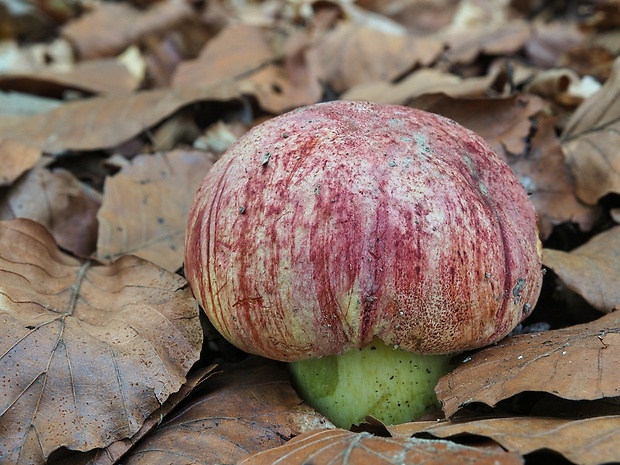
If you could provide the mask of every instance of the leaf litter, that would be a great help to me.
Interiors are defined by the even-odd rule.
[[[180,275],[182,223],[195,182],[220,153],[246,130],[265,119],[301,105],[338,98],[373,100],[404,104],[444,114],[481,133],[506,160],[530,194],[540,219],[547,274],[541,300],[522,330],[527,332],[463,357],[460,366],[439,384],[447,420],[425,425],[424,441],[392,442],[368,434],[328,430],[320,458],[325,461],[375,458],[416,457],[427,447],[438,461],[471,460],[492,444],[492,459],[507,463],[533,462],[551,450],[573,463],[596,464],[620,459],[617,443],[618,354],[615,243],[618,203],[615,165],[620,21],[615,0],[580,2],[579,8],[551,3],[471,0],[430,2],[420,1],[331,0],[326,2],[281,0],[195,3],[141,0],[130,4],[39,5],[46,18],[20,0],[24,7],[18,21],[12,9],[0,16],[3,33],[0,43],[0,170],[2,218],[32,218],[46,227],[60,246],[80,259],[59,251],[50,236],[24,220],[0,224],[40,239],[24,249],[22,241],[10,240],[0,252],[20,255],[4,268],[3,345],[32,331],[38,344],[15,345],[25,354],[17,370],[11,361],[10,371],[27,377],[1,392],[25,391],[0,418],[1,453],[18,454],[23,463],[116,463],[130,450],[130,460],[165,460],[173,454],[179,463],[203,463],[212,446],[219,460],[276,460],[265,447],[285,447],[285,454],[304,453],[307,433],[291,425],[290,414],[302,408],[282,373],[269,364],[228,366],[206,374],[199,364],[234,353],[202,322],[208,336],[198,361],[201,339],[191,297]],[[116,410],[101,405],[114,385],[102,367],[72,385],[57,372],[87,373],[85,366],[106,367],[111,349],[84,329],[113,323],[116,332],[153,354],[169,353],[168,328],[180,328],[192,342],[176,363],[155,369],[157,356],[140,357],[151,365],[129,370],[141,401]],[[234,409],[271,385],[265,379],[277,379],[283,394]],[[209,435],[196,426],[226,411],[231,415]],[[34,414],[28,399],[44,378],[41,408]],[[423,421],[389,428],[395,436],[415,434]],[[266,429],[254,420],[269,408],[278,413]],[[200,419],[187,440],[180,426],[192,415]],[[11,436],[14,415],[33,427]],[[10,268],[15,265],[39,270],[34,278]],[[36,308],[34,321],[15,322],[31,313],[11,308]],[[90,412],[103,408],[94,427],[82,412]],[[75,295],[76,312],[67,312],[66,295]],[[312,428],[326,426],[307,410]],[[464,437],[478,438],[454,455]],[[85,291],[92,281],[105,295]],[[183,310],[195,315],[186,320],[173,317]],[[199,363],[185,385],[187,371],[196,359]],[[192,456],[174,455],[181,443]],[[259,447],[265,431],[278,432]],[[237,439],[246,449],[225,448]],[[243,391],[244,375],[253,379]],[[527,333],[537,327],[552,331]],[[394,454],[381,455],[387,446]]]

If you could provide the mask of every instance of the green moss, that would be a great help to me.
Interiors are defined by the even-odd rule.
[[[386,345],[378,339],[362,350],[351,351],[339,356],[331,356],[320,359],[289,363],[290,371],[299,394],[309,404],[325,415],[338,427],[350,428],[352,424],[360,424],[368,414],[388,424],[397,424],[413,420],[428,411],[438,406],[434,390],[438,378],[449,371],[449,361],[452,355],[422,355],[409,353]]]

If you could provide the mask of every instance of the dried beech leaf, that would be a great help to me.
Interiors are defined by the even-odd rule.
[[[100,93],[129,92],[137,88],[138,82],[131,75],[126,67],[114,59],[104,59],[100,60],[93,60],[80,63],[71,69],[65,71],[37,70],[30,73],[13,73],[0,76],[0,88],[22,91],[26,92],[30,89],[35,88],[41,93],[46,88],[46,94],[59,95],[66,89],[75,89],[90,93]]]
[[[105,447],[118,440],[132,436],[140,429],[145,419],[184,383],[186,373],[199,356],[202,341],[197,305],[183,279],[136,257],[124,257],[107,267],[76,260],[60,252],[49,234],[39,225],[29,220],[15,220],[0,223],[0,278],[1,285],[0,366],[2,395],[0,402],[0,463],[43,463],[52,452],[62,447],[83,451]]]
[[[239,364],[223,366],[220,373],[216,373],[198,387],[197,392],[168,419],[143,439],[122,462],[126,465],[148,464],[153,465],[166,465],[172,463],[220,463],[231,464],[251,454],[284,444],[286,440],[300,433],[330,426],[325,418],[303,404],[291,386],[287,373],[280,364],[266,359],[252,357]]]
[[[49,112],[20,119],[19,123],[5,128],[0,135],[0,156],[10,153],[5,144],[22,144],[22,146],[37,147],[49,153],[61,153],[66,151],[93,150],[108,148],[116,146],[143,132],[183,106],[202,100],[230,100],[240,96],[240,91],[234,83],[225,83],[212,87],[198,87],[154,90],[124,94],[118,94],[67,103]]]
[[[87,452],[74,452],[55,460],[50,460],[47,465],[114,465],[134,446],[150,431],[159,425],[163,419],[168,414],[178,405],[189,396],[199,383],[201,383],[208,379],[214,372],[215,365],[211,365],[210,367],[194,370],[188,375],[188,378],[179,391],[172,394],[162,405],[159,409],[154,412],[148,417],[139,431],[130,438],[125,439],[114,442],[104,449],[97,449]]]
[[[20,178],[0,199],[0,220],[19,218],[28,218],[44,226],[54,237],[57,244],[79,256],[88,257],[94,252],[97,238],[97,212],[101,204],[100,195],[79,182],[71,173],[62,169],[49,170],[45,168],[35,168]]]
[[[448,50],[444,56],[450,63],[470,63],[476,59],[481,52],[490,55],[509,55],[521,49],[532,34],[530,25],[524,21],[517,20],[506,23],[497,23],[475,27],[455,29],[444,35],[448,45]]]
[[[122,255],[133,254],[150,261],[170,271],[176,271],[183,264],[183,240],[189,210],[198,186],[213,163],[213,157],[208,153],[196,151],[175,151],[167,153],[152,155],[143,155],[133,158],[132,163],[113,176],[105,179],[103,203],[97,217],[99,221],[99,231],[97,245],[97,259],[108,263]]]
[[[71,42],[82,60],[92,59],[104,56],[114,56],[121,52],[147,34],[157,34],[172,28],[179,23],[193,18],[196,14],[190,3],[171,0],[164,0],[143,11],[138,10],[127,3],[110,3],[106,2],[94,4],[91,11],[75,21],[69,23],[63,28],[62,35]]]
[[[386,438],[374,436],[367,432],[357,433],[339,429],[312,431],[301,435],[282,446],[253,455],[239,462],[239,465],[273,465],[277,464],[296,465],[350,465],[401,465],[405,463],[431,465],[435,464],[440,465],[451,463],[465,464],[512,465],[523,464],[522,458],[517,454],[489,449],[464,446],[448,441],[411,438]]]
[[[360,84],[378,81],[390,81],[402,75],[418,64],[427,65],[436,59],[441,52],[443,44],[435,39],[399,34],[391,34],[367,27],[357,26],[350,23],[342,23],[333,30],[327,33],[311,52],[318,57],[323,79],[335,92],[339,93]]]
[[[604,196],[610,193],[620,193],[620,153],[618,149],[620,142],[620,57],[614,63],[612,74],[600,90],[582,103],[572,115],[562,134],[562,145],[569,166],[575,179],[577,197],[589,204],[595,204]]]
[[[527,137],[530,133],[532,124],[529,118],[546,107],[547,103],[539,97],[532,95],[514,95],[504,98],[455,99],[443,94],[429,94],[410,101],[407,105],[446,116],[458,122],[482,136],[493,148],[496,152],[505,158],[507,154],[520,155],[525,153]]]
[[[483,97],[496,77],[492,74],[481,77],[475,77],[464,79],[456,75],[430,68],[423,68],[412,73],[397,83],[392,83],[385,81],[360,84],[350,89],[340,97],[344,100],[364,100],[378,103],[397,104],[405,104],[411,99],[426,94],[442,93],[454,98],[465,97]]]
[[[552,450],[562,455],[573,463],[581,465],[595,465],[617,461],[620,456],[620,416],[616,415],[573,420],[554,418],[522,417],[484,419],[461,423],[445,422],[427,422],[430,426],[419,428],[416,422],[387,428],[396,437],[409,436],[414,433],[427,432],[442,439],[465,434],[487,437],[493,440],[509,451],[524,455],[537,451]]]
[[[35,147],[26,141],[22,142],[16,140],[4,139],[0,133],[0,158],[3,162],[0,166],[0,186],[6,186],[11,184],[20,176],[35,165],[41,157],[42,153],[40,149]]]
[[[593,306],[602,312],[611,312],[620,302],[620,289],[618,285],[620,278],[620,225],[596,235],[585,244],[569,252],[549,249],[545,249],[543,255],[543,264],[554,271],[568,288],[580,295]]]
[[[508,157],[508,163],[523,186],[530,195],[530,199],[536,208],[539,220],[540,234],[543,239],[548,238],[554,226],[567,222],[577,223],[582,231],[589,231],[600,214],[600,209],[580,202],[575,196],[572,178],[569,174],[555,129],[556,118],[548,117],[538,117],[537,122],[537,130],[531,141],[527,156],[523,157]]]
[[[224,29],[205,46],[197,60],[182,62],[179,66],[174,75],[173,85],[179,87],[215,84],[225,81],[238,79],[277,59],[271,45],[272,38],[267,30],[256,26],[239,24],[230,26]]]
[[[578,400],[588,400],[620,396],[620,366],[617,362],[620,358],[620,312],[613,312],[593,322],[561,329],[506,338],[495,345],[476,352],[451,372],[439,380],[436,391],[446,416],[450,417],[461,407],[474,402],[482,402],[493,407],[500,401],[516,394],[528,391],[546,392],[565,399]]]

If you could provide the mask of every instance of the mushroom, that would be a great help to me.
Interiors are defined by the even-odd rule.
[[[542,282],[541,251],[535,211],[511,170],[481,137],[447,118],[403,106],[337,101],[299,108],[259,124],[239,139],[210,170],[197,192],[188,220],[185,247],[185,271],[188,282],[215,328],[234,345],[247,352],[290,363],[291,373],[302,397],[342,428],[361,422],[369,414],[389,424],[411,420],[436,404],[433,388],[437,380],[449,367],[450,354],[486,346],[503,338],[533,310]]]

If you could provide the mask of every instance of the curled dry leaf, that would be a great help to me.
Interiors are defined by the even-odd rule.
[[[49,234],[39,225],[29,220],[15,220],[0,223],[0,279],[1,285],[0,330],[0,365],[2,397],[0,403],[0,463],[43,463],[52,452],[62,447],[83,451],[104,447],[120,439],[130,437],[139,430],[145,419],[184,383],[187,371],[198,358],[202,340],[197,306],[184,280],[135,257],[125,257],[106,267],[78,261],[60,252]]]
[[[567,287],[580,295],[594,307],[603,312],[610,312],[620,304],[620,289],[618,285],[620,278],[620,225],[596,235],[586,243],[570,252],[548,249],[543,250],[543,264],[553,270]]]
[[[415,433],[425,432],[440,438],[447,438],[466,434],[487,437],[493,440],[509,451],[524,455],[537,451],[550,450],[557,452],[576,465],[595,465],[617,461],[620,456],[620,416],[613,415],[574,420],[557,418],[519,417],[484,419],[462,423],[444,422],[425,422],[421,425],[414,423],[405,424],[386,428],[396,437],[407,437]]]
[[[253,455],[239,462],[239,465],[302,465],[306,464],[321,465],[399,465],[407,463],[417,463],[427,465],[440,465],[449,463],[487,465],[515,465],[523,463],[520,455],[503,451],[459,445],[449,441],[412,438],[387,438],[374,436],[367,432],[357,433],[339,429],[308,432],[299,436],[282,446]]]
[[[209,153],[194,151],[174,151],[153,155],[142,155],[134,158],[131,164],[125,167],[117,175],[105,179],[103,203],[97,217],[99,221],[99,231],[97,243],[97,258],[104,262],[109,262],[123,255],[132,254],[150,261],[170,271],[176,271],[183,264],[183,244],[185,227],[191,204],[198,186],[215,160]]]
[[[266,359],[251,357],[241,363],[222,366],[220,373],[216,373],[199,386],[188,402],[175,411],[174,415],[144,438],[123,462],[127,465],[166,465],[172,463],[235,463],[251,454],[282,445],[290,438],[304,432],[330,426],[329,422],[321,415],[304,405],[291,386],[287,373],[280,364]]]
[[[81,151],[96,150],[114,147],[141,133],[147,128],[151,127],[182,107],[191,103],[203,100],[230,100],[240,96],[240,91],[234,83],[225,83],[217,86],[168,89],[137,92],[129,94],[118,94],[67,103],[51,111],[20,119],[19,124],[14,124],[4,128],[0,137],[0,157],[8,156],[17,157],[14,146],[19,150],[35,147],[52,154],[70,151]],[[22,169],[17,175],[26,170]],[[35,155],[40,156],[38,150]],[[28,168],[34,165],[33,161]]]
[[[572,115],[565,128],[562,135],[562,147],[566,155],[567,163],[575,179],[577,196],[583,201],[589,204],[595,204],[604,196],[610,193],[620,193],[620,152],[618,148],[620,144],[620,84],[620,57],[614,63],[613,70],[609,78],[600,90],[582,103]]]
[[[620,396],[620,366],[617,362],[620,358],[620,312],[613,312],[593,322],[557,330],[528,334],[506,338],[496,345],[483,349],[468,357],[454,370],[439,380],[436,391],[446,416],[450,417],[461,407],[474,402],[482,402],[493,407],[500,401],[522,392],[531,391],[546,392],[565,399],[578,400],[588,400]]]
[[[28,218],[44,226],[53,236],[59,246],[79,256],[88,257],[94,252],[97,238],[97,212],[101,203],[100,195],[79,181],[68,171],[61,169],[51,171],[45,168],[35,168],[20,178],[0,199],[0,220],[19,218]]]

